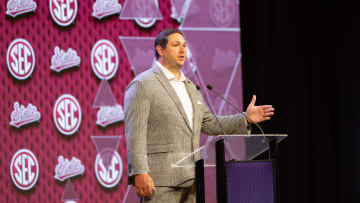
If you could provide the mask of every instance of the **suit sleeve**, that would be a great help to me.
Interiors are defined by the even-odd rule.
[[[129,176],[145,173],[149,172],[149,168],[147,158],[147,129],[148,117],[150,109],[150,105],[149,92],[141,81],[133,81],[128,87],[125,93],[124,105],[125,113],[125,132],[127,147],[129,167]]]
[[[251,130],[251,127],[247,122],[245,118],[242,114],[238,114],[225,116],[217,116],[218,119],[224,129],[226,135],[227,134],[250,134]],[[206,105],[204,103],[203,108],[203,119],[201,128],[201,132],[202,132],[209,135],[222,135],[223,133],[213,114],[210,111]]]

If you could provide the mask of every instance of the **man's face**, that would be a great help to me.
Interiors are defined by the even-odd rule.
[[[175,33],[168,36],[168,42],[165,49],[162,49],[162,62],[172,67],[180,68],[185,65],[184,64],[186,60],[186,42],[182,35],[178,33]]]

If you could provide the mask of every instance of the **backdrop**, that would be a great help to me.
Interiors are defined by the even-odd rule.
[[[123,9],[121,15],[117,14],[99,19],[92,16],[94,1],[78,1],[78,10],[74,21],[67,26],[59,26],[53,19],[49,6],[49,1],[36,1],[37,7],[35,11],[14,17],[5,14],[8,1],[4,1],[0,6],[0,26],[1,97],[0,104],[1,131],[0,142],[1,156],[0,169],[0,190],[1,202],[33,202],[37,201],[60,202],[66,183],[55,180],[55,169],[60,155],[69,160],[74,157],[80,160],[85,169],[84,174],[70,179],[80,202],[120,202],[124,200],[127,188],[127,156],[125,140],[123,136],[117,149],[122,160],[123,174],[118,186],[108,189],[100,185],[95,176],[94,163],[98,152],[90,136],[124,135],[124,125],[120,122],[104,127],[96,124],[98,108],[92,108],[101,81],[92,69],[91,54],[94,45],[101,39],[105,39],[113,43],[118,55],[118,69],[113,78],[108,81],[117,104],[122,105],[125,88],[134,76],[153,63],[153,41],[158,32],[166,28],[179,28],[184,31],[186,39],[189,43],[188,60],[184,69],[185,75],[203,88],[210,83],[222,94],[242,108],[242,86],[239,5],[237,0],[220,1],[216,0],[180,1],[163,0],[156,4],[148,3],[153,1],[136,1],[140,6],[142,2],[146,8],[142,14],[131,13],[131,0],[120,0]],[[34,188],[24,192],[16,188],[10,176],[10,163],[14,154],[22,147],[31,150],[39,162],[39,177]],[[76,98],[82,110],[82,121],[75,135],[65,136],[57,130],[53,118],[53,110],[56,100],[62,95],[68,93]],[[30,77],[24,80],[17,80],[8,70],[6,54],[9,46],[16,38],[22,38],[29,42],[35,54],[35,68]],[[40,121],[17,128],[9,125],[15,101],[26,107],[30,104],[36,106],[41,115]],[[52,58],[56,46],[65,51],[70,48],[76,51],[81,60],[80,66],[58,72],[50,69]],[[218,114],[230,114],[236,112],[207,91],[207,100]],[[209,190],[208,202],[215,201],[215,178],[208,178],[206,183]],[[143,28],[133,21],[134,17],[141,17]],[[152,17],[157,19],[156,23],[148,28],[150,23],[147,18]],[[201,140],[204,144],[209,138],[202,136]],[[180,25],[180,19],[186,17]],[[186,7],[188,12],[182,10]],[[64,23],[70,22],[63,19]]]

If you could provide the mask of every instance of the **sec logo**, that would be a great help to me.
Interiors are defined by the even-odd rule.
[[[135,22],[141,27],[145,28],[149,28],[153,26],[156,22],[156,19],[150,17],[157,15],[156,14],[156,10],[153,9],[160,7],[158,5],[158,1],[156,0],[152,1],[134,0],[132,2],[132,10],[135,15],[135,16],[139,16],[139,18],[135,18]]]
[[[149,28],[153,26],[156,22],[156,19],[150,18],[136,18],[135,21],[138,25],[144,28]]]
[[[236,10],[238,7],[235,0],[210,0],[209,7],[209,12],[212,20],[215,25],[219,27],[229,27],[232,23],[236,17],[235,14],[236,14]]]
[[[65,95],[60,96],[55,103],[53,111],[53,117],[55,124],[57,128],[62,134],[67,135],[71,135],[75,133],[78,129],[81,123],[82,117],[81,108],[76,98],[71,95],[67,94],[63,94]]]
[[[10,166],[10,172],[13,183],[20,189],[23,190],[28,190],[32,188],[36,183],[38,179],[39,175],[39,165],[37,160],[35,156],[30,150],[26,149],[20,149],[13,155]]]
[[[123,169],[121,157],[119,156],[118,152],[114,151],[110,149],[106,149],[97,155],[95,162],[95,174],[98,181],[102,186],[107,188],[111,188],[117,185],[119,182],[122,176]],[[103,161],[102,157],[110,156],[113,155],[108,167],[106,168]]]
[[[49,7],[51,15],[53,19],[58,25],[63,26],[67,26],[71,24],[74,21],[77,14],[78,6],[77,0],[49,0]]]
[[[92,68],[95,74],[98,78],[103,79],[109,80],[110,79],[116,74],[118,67],[119,59],[117,51],[114,45],[109,41],[104,39],[97,41],[93,48],[91,54],[91,62]]]
[[[13,77],[20,80],[24,80],[31,76],[31,75],[35,68],[35,53],[32,47],[29,42],[24,39],[18,38],[11,42],[11,43],[8,48],[6,57],[7,61],[7,64],[9,71]]]

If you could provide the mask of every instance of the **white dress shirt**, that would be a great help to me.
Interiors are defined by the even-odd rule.
[[[190,125],[191,129],[193,129],[193,108],[192,103],[186,88],[184,82],[186,79],[182,71],[180,70],[181,73],[179,81],[167,68],[166,68],[160,63],[157,60],[156,63],[160,68],[174,89],[183,107]]]

